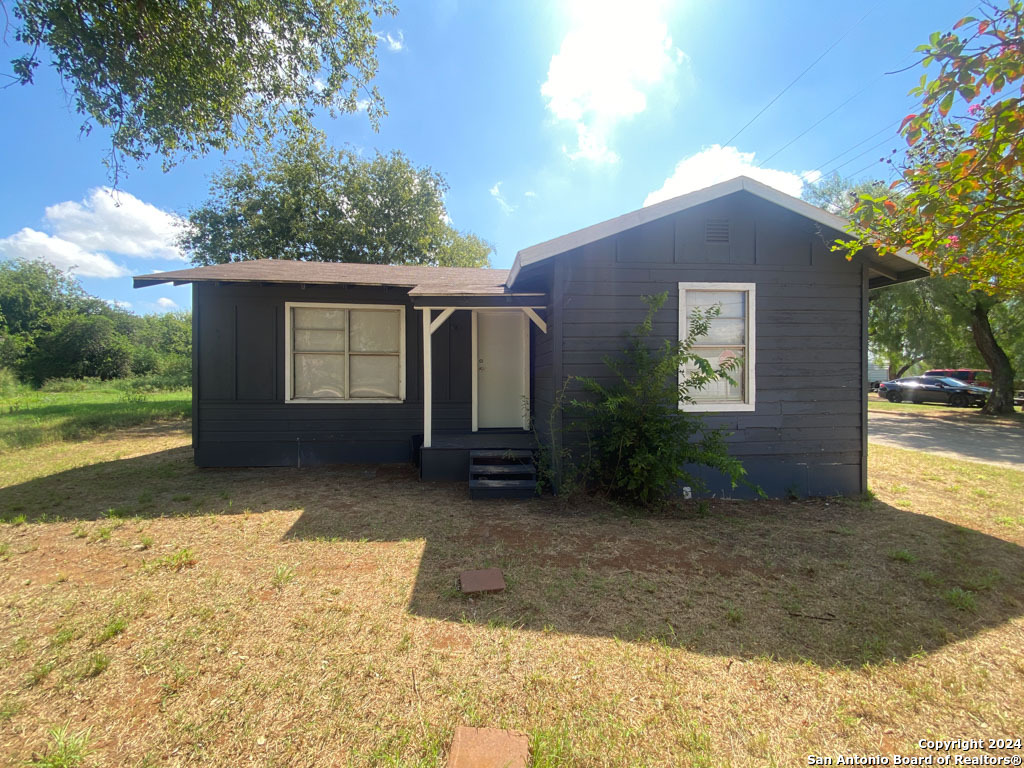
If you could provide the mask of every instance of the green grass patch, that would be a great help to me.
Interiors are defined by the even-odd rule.
[[[950,589],[943,594],[944,599],[952,606],[958,610],[974,613],[977,608],[975,593],[957,586]]]
[[[161,569],[166,569],[178,571],[195,564],[196,558],[191,549],[186,547],[174,553],[148,561],[145,565],[145,569],[150,572]]]
[[[897,549],[889,552],[889,558],[895,561],[911,564],[916,562],[917,558],[915,555],[906,549]]]
[[[63,726],[50,729],[48,747],[41,756],[35,756],[24,765],[34,768],[75,768],[83,763],[90,751],[88,744],[91,733],[91,729],[75,732],[70,732],[70,722]]]
[[[97,677],[108,668],[111,662],[111,658],[107,655],[103,653],[98,652],[90,655],[82,664],[79,670],[79,675],[82,679]]]
[[[281,589],[289,583],[295,578],[296,572],[294,568],[285,564],[278,564],[272,577],[272,583],[274,587]]]
[[[38,445],[78,440],[109,431],[166,420],[188,418],[191,413],[191,394],[189,390],[147,393],[144,398],[130,398],[113,382],[94,383],[82,391],[60,392],[21,389],[0,398],[0,454]]]
[[[128,625],[128,621],[121,617],[115,617],[106,624],[99,633],[94,640],[94,645],[100,645],[117,636],[124,632]]]

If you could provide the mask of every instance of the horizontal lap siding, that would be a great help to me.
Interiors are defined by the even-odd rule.
[[[198,367],[194,397],[196,426],[195,459],[200,466],[288,465],[343,462],[409,461],[414,437],[422,434],[421,313],[413,309],[405,291],[387,287],[259,286],[196,284],[193,298],[200,320],[197,327]],[[286,302],[310,302],[402,305],[406,307],[406,402],[375,404],[285,403],[284,319]],[[434,429],[439,430],[470,430],[470,313],[457,311],[434,335]]]
[[[603,358],[622,349],[624,335],[645,317],[645,307],[640,297],[668,291],[668,299],[652,326],[655,339],[675,338],[678,332],[678,282],[752,282],[756,284],[756,411],[708,416],[707,424],[728,430],[730,451],[743,460],[753,480],[777,497],[791,491],[819,494],[860,492],[863,460],[862,265],[830,252],[818,233],[806,220],[743,193],[693,209],[665,221],[584,246],[563,256],[560,314],[563,377],[582,376],[609,380]],[[729,219],[730,245],[704,244],[704,219]],[[708,472],[705,477],[715,492],[730,492],[723,480]],[[644,237],[635,233],[650,228]]]

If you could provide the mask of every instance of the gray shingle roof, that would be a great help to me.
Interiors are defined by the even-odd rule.
[[[165,283],[226,282],[255,282],[321,284],[381,285],[410,287],[410,295],[498,295],[512,292],[504,286],[509,270],[474,268],[362,264],[358,263],[329,263],[268,259],[237,262],[136,276],[133,283],[135,288]]]

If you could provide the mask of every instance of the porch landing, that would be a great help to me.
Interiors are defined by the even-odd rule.
[[[535,446],[535,438],[532,432],[520,429],[482,430],[475,432],[450,432],[434,431],[430,448],[422,448],[422,438],[417,441],[416,454],[419,459],[420,476],[421,480],[438,481],[468,481],[470,461],[470,451],[481,450],[533,450]]]

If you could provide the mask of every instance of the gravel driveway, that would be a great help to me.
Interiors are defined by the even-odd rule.
[[[1009,467],[1024,471],[1024,423],[1002,423],[965,416],[948,417],[925,414],[920,415],[869,411],[869,441],[881,444]]]

